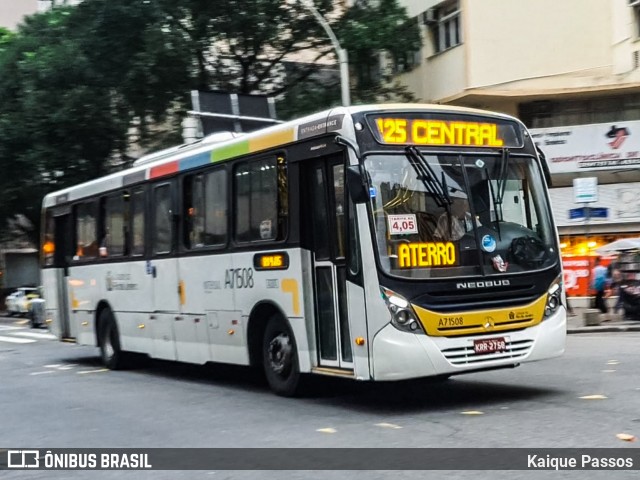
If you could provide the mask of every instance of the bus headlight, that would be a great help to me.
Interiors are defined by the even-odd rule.
[[[555,281],[551,286],[548,291],[547,299],[545,309],[545,318],[551,316],[559,308],[562,303],[562,285],[561,281]]]
[[[414,333],[422,333],[422,329],[408,301],[400,295],[390,290],[383,287],[380,287],[382,297],[384,300],[391,315],[391,324],[398,329],[402,331]]]

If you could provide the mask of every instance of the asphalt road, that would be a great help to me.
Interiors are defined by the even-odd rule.
[[[129,371],[106,371],[99,363],[96,349],[56,341],[45,331],[35,331],[6,319],[0,323],[0,448],[41,448],[254,447],[521,447],[526,448],[587,447],[632,448],[639,444],[621,441],[616,434],[625,433],[640,437],[640,332],[569,335],[566,354],[561,358],[498,371],[461,376],[442,383],[416,381],[387,384],[370,384],[324,379],[315,380],[309,396],[292,400],[273,395],[260,376],[247,369],[220,365],[200,367],[167,362],[142,361],[140,367]],[[444,478],[446,472],[170,472],[13,472],[1,478],[247,478]],[[446,478],[490,478],[532,478],[549,472],[481,472],[457,471],[446,474]],[[556,478],[637,478],[637,472],[560,472]]]

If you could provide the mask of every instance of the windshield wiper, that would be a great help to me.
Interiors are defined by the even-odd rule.
[[[500,162],[499,166],[498,177],[496,181],[497,192],[494,191],[491,181],[488,182],[496,211],[496,221],[499,237],[500,235],[500,229],[499,224],[504,219],[502,206],[504,197],[509,169],[509,150],[505,148],[501,152]]]
[[[449,195],[444,173],[442,171],[442,179],[438,180],[437,176],[427,161],[418,149],[413,146],[407,146],[406,151],[407,157],[415,168],[418,174],[418,179],[421,180],[427,191],[432,194],[438,206],[444,208],[448,211],[452,201]]]
[[[503,220],[503,215],[501,202],[499,205],[498,202],[497,197],[490,179],[485,167],[485,172],[487,176],[487,181],[494,206],[496,207],[496,221],[495,221],[498,234],[499,240],[501,240],[501,233],[500,224]]]
[[[497,181],[497,203],[502,206],[505,190],[508,174],[508,165],[510,154],[509,150],[506,148],[501,151],[501,158],[499,168],[499,175]]]

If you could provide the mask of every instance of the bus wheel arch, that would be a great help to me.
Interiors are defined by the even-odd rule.
[[[125,352],[121,350],[119,332],[116,320],[112,310],[106,302],[100,302],[96,311],[96,328],[97,344],[100,350],[100,357],[105,366],[113,370],[124,368],[127,360]]]
[[[107,310],[112,311],[110,305],[105,300],[101,300],[96,307],[95,314],[95,345],[100,347],[100,342],[101,324],[106,318],[102,311]]]
[[[250,366],[258,368],[262,368],[263,364],[262,357],[262,342],[267,324],[271,317],[278,315],[286,319],[286,316],[280,308],[270,301],[263,301],[254,306],[249,316],[247,331],[247,340],[249,351]]]
[[[286,316],[277,306],[267,302],[257,305],[251,313],[248,330],[248,340],[250,351],[251,366],[262,366],[265,376],[270,387],[277,395],[292,396],[296,394],[299,388],[300,380],[300,372],[296,340],[293,331]]]

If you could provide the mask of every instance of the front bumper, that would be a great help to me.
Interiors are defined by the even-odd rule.
[[[372,379],[377,380],[396,380],[463,373],[469,371],[505,367],[559,356],[564,353],[566,337],[566,310],[562,306],[553,315],[537,325],[521,331],[490,333],[486,334],[461,337],[431,337],[426,335],[401,332],[389,324],[377,333],[373,341]],[[507,351],[487,354],[475,354],[473,350],[473,340],[494,337],[504,337],[507,344]]]

